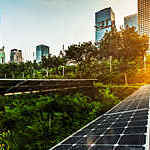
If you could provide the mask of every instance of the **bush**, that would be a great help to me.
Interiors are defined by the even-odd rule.
[[[77,93],[78,94],[64,96],[60,95],[40,96],[36,97],[32,95],[7,97],[0,97],[1,101],[0,106],[0,119],[1,117],[0,125],[0,129],[6,130],[4,131],[9,134],[1,139],[5,143],[12,149],[28,149],[35,150],[33,149],[40,150],[47,149],[59,142],[64,138],[84,125],[96,117],[97,112],[100,111],[102,106],[100,102],[88,102],[90,98]]]

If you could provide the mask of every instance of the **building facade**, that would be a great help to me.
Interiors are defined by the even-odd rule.
[[[48,57],[49,53],[49,46],[43,45],[38,45],[36,48],[36,62],[41,62],[42,60],[43,55],[44,56]]]
[[[141,35],[145,34],[149,36],[150,38],[150,0],[138,0],[138,23],[139,27],[137,28],[139,28],[139,32]]]
[[[10,62],[13,63],[11,62],[17,63],[21,63],[23,60],[22,55],[22,51],[17,49],[12,49],[10,55]]]
[[[5,62],[5,55],[4,48],[5,50],[4,45],[0,50],[0,64],[4,64]]]
[[[128,26],[131,27],[135,27],[137,32],[138,30],[138,15],[137,14],[134,14],[124,17],[124,27]]]
[[[106,8],[95,13],[95,29],[96,27],[95,36],[95,41],[97,42],[101,40],[104,36],[107,31],[109,31],[107,32],[111,31],[112,27],[115,27],[115,15],[111,7],[107,8]]]

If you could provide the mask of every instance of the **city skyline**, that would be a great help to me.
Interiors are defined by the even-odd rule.
[[[0,47],[5,46],[6,54],[6,61],[8,62],[9,58],[10,50],[14,48],[23,50],[23,56],[25,61],[33,58],[32,53],[36,51],[36,46],[40,44],[44,44],[50,46],[50,53],[58,55],[59,51],[64,43],[66,49],[68,45],[70,45],[74,43],[90,41],[95,42],[95,27],[94,29],[95,21],[95,12],[100,10],[111,6],[114,11],[116,15],[116,22],[117,26],[123,25],[123,20],[124,16],[132,14],[137,12],[137,0],[132,1],[128,0],[125,2],[122,0],[113,0],[109,2],[106,0],[87,0],[79,1],[74,2],[73,0],[68,1],[66,0],[58,1],[60,0],[25,0],[20,1],[18,0],[14,0],[13,2],[10,0],[6,0],[1,2],[0,9]],[[134,6],[131,8],[130,6]]]

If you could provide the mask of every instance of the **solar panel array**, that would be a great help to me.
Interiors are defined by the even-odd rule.
[[[150,86],[144,86],[109,111],[104,114],[84,127],[51,149],[52,150],[149,150],[149,104],[150,90]]]
[[[12,93],[27,92],[41,92],[61,90],[61,89],[74,88],[92,87],[93,87],[93,82],[97,80],[94,79],[0,79],[0,94]]]

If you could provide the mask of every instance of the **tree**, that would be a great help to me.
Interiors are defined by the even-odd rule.
[[[118,30],[115,28],[111,28],[113,29],[109,32],[105,32],[107,33],[105,34],[103,39],[98,43],[98,55],[97,55],[100,59],[104,58],[108,60],[109,59],[110,68],[110,72],[112,72],[112,63],[113,59],[117,59],[118,57],[118,53],[120,46],[119,39],[120,41],[120,33],[116,31]]]
[[[67,62],[65,57],[62,57],[58,56],[58,57],[54,55],[55,56],[49,55],[46,59],[45,55],[42,59],[42,68],[43,66],[46,70],[47,68],[47,77],[48,75],[48,70],[52,68],[55,69],[56,69],[56,74],[58,74],[58,70],[59,66],[63,66],[66,65],[66,61]]]
[[[124,29],[122,28],[120,32],[121,36],[120,43],[121,41],[121,47],[119,53],[118,53],[120,58],[123,59],[127,59],[125,60],[132,61],[136,59],[136,58],[140,56],[144,56],[144,55],[148,48],[148,37],[145,35],[142,36],[140,35],[136,32],[134,27],[131,28],[127,27]]]
[[[118,58],[118,53],[120,46],[119,39],[120,41],[120,34],[117,30],[116,28],[111,28],[113,29],[109,32],[106,32],[103,39],[98,43],[98,54],[99,58],[103,58],[104,57],[108,59],[111,55],[114,58]]]
[[[113,60],[117,60],[120,70],[120,72],[123,72],[124,74],[126,85],[127,83],[127,73],[130,68],[132,68],[132,70],[135,66],[135,63],[138,57],[143,57],[148,47],[147,42],[148,44],[148,37],[144,35],[144,36],[139,35],[135,30],[135,28],[134,27],[130,28],[127,26],[124,30],[122,27],[120,31],[117,31],[115,28],[110,31],[109,33],[107,32],[102,40],[100,41],[98,49],[99,54],[98,55],[100,59],[104,58],[108,59],[111,55],[113,59]]]
[[[97,53],[97,49],[95,45],[90,42],[83,42],[81,45],[81,43],[77,45],[75,45],[75,44],[68,47],[68,50],[65,50],[65,56],[68,61],[71,62],[76,63],[79,68],[78,73],[80,74],[80,78],[82,74],[86,74],[87,70],[89,70],[88,67],[89,69],[89,64],[93,62],[93,57],[95,60]]]
[[[34,70],[33,65],[31,61],[27,61],[25,64],[25,72],[26,78],[33,78],[33,76]]]
[[[79,65],[82,63],[83,59],[83,54],[84,52],[82,48],[81,50],[81,45],[79,44],[80,45],[74,44],[70,46],[69,45],[68,50],[65,50],[65,55],[68,60],[69,61],[73,63],[75,62],[76,63]]]
[[[122,68],[121,71],[124,72],[125,82],[125,84],[129,84],[127,82],[127,73],[130,68],[131,68],[130,66],[131,62],[135,62],[133,63],[132,63],[135,67],[134,63],[135,63],[137,58],[140,57],[144,57],[145,54],[147,49],[148,49],[148,37],[144,35],[145,36],[141,36],[136,32],[134,27],[129,28],[128,26],[124,29],[122,28],[120,32],[121,36],[120,43],[121,41],[121,47],[119,53],[118,51],[118,55],[122,63],[119,64],[121,65],[120,67]],[[125,67],[121,67],[122,65]]]

